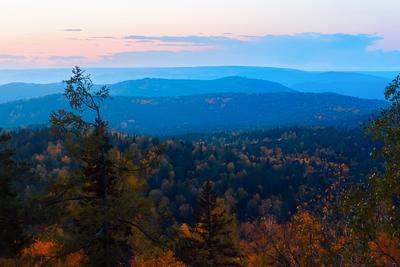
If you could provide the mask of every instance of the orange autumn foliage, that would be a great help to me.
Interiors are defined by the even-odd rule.
[[[317,218],[307,211],[303,211],[295,215],[289,222],[280,224],[274,218],[270,217],[263,218],[260,222],[243,224],[241,231],[245,238],[242,244],[242,249],[246,258],[248,266],[296,266],[300,267],[305,266],[353,266],[348,258],[349,253],[347,247],[351,240],[337,233],[335,229],[331,229],[321,220]]]
[[[56,245],[54,242],[50,241],[43,241],[37,240],[32,243],[30,247],[23,249],[22,254],[22,255],[31,256],[51,256],[56,250]]]
[[[175,258],[173,252],[169,251],[167,251],[160,256],[156,258],[148,259],[144,259],[140,257],[135,258],[132,262],[132,266],[145,267],[185,267],[186,265]]]
[[[289,225],[289,233],[294,239],[291,245],[291,254],[295,255],[299,255],[297,260],[292,257],[297,262],[302,266],[308,266],[309,261],[315,264],[321,264],[321,256],[326,252],[322,245],[324,241],[324,237],[322,231],[322,227],[320,222],[308,212],[303,212],[294,216],[292,221]]]
[[[78,252],[69,254],[63,258],[58,258],[57,255],[60,246],[56,243],[52,241],[44,241],[37,239],[28,247],[23,249],[21,253],[23,257],[30,259],[36,263],[32,266],[40,266],[47,261],[51,266],[58,267],[71,267],[78,266],[81,261],[82,257],[81,253]]]
[[[400,266],[400,252],[399,239],[392,237],[385,233],[380,233],[376,239],[368,243],[368,248],[369,246],[371,256],[375,259],[376,266]]]
[[[183,235],[185,237],[189,237],[190,235],[190,230],[187,224],[185,224],[185,223],[181,225],[179,229],[179,234]]]

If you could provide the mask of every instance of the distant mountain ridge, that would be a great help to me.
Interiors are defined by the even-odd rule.
[[[395,72],[366,72],[362,73],[352,72],[310,72],[298,70],[260,67],[244,67],[226,66],[224,67],[163,68],[106,69],[89,69],[88,73],[93,73],[93,81],[99,84],[108,84],[113,95],[161,97],[211,93],[231,92],[238,93],[258,93],[296,90],[302,92],[322,93],[329,92],[369,99],[384,99],[383,94],[385,88],[390,81],[388,77]],[[61,83],[40,84],[28,83],[8,83],[0,86],[0,103],[43,96],[62,92],[65,86]],[[71,74],[65,70],[52,70],[10,71],[0,70],[0,80],[11,73],[15,72],[13,78],[18,80],[17,73],[24,79],[24,74],[37,76],[41,73],[53,74],[61,80]],[[102,83],[105,81],[119,81],[115,83]],[[142,79],[133,80],[139,77]]]
[[[295,83],[291,83],[290,87],[302,92],[315,92],[313,93],[331,92],[351,96],[369,99],[384,99],[384,91],[389,82],[387,78],[380,77],[367,74],[348,72],[325,72],[316,74],[312,77]]]
[[[100,84],[112,84],[124,81],[147,78],[168,79],[186,79],[209,80],[232,76],[237,76],[246,77],[250,79],[260,79],[278,83],[295,90],[306,92],[332,92],[352,96],[371,99],[383,99],[383,91],[387,84],[393,79],[396,72],[368,72],[306,71],[292,69],[265,67],[229,66],[216,66],[214,67],[191,67],[169,68],[88,68],[86,73],[90,73],[95,83]],[[66,79],[70,76],[70,69],[38,69],[36,70],[0,70],[0,84],[12,82],[45,83],[54,83]],[[7,102],[2,100],[1,89],[0,92],[0,102]]]
[[[171,97],[200,94],[223,93],[229,92],[234,93],[263,93],[286,92],[296,92],[294,90],[275,82],[257,79],[252,79],[237,76],[233,77],[228,77],[212,80],[176,79],[163,79],[149,78],[125,81],[109,85],[108,86],[111,95],[118,96],[162,97]],[[61,83],[47,84],[38,84],[13,83],[0,86],[0,103],[4,103],[12,101],[40,97],[53,94],[62,93],[64,89],[65,85]],[[95,85],[96,88],[101,85]]]
[[[173,97],[161,97],[157,98],[141,97],[116,96],[104,103],[103,110],[103,115],[112,128],[132,133],[143,133],[161,135],[200,132],[211,132],[229,130],[241,130],[293,126],[324,126],[353,127],[358,126],[360,122],[368,119],[372,113],[386,106],[387,102],[376,100],[368,100],[328,93],[314,93],[278,92],[276,93],[250,94],[236,93],[227,93]],[[0,104],[0,127],[7,128],[24,127],[34,125],[47,125],[50,112],[61,108],[70,109],[63,95],[51,95],[46,97]]]
[[[131,96],[154,97],[171,97],[205,94],[228,93],[248,93],[246,94],[263,93],[290,92],[294,92],[296,91],[278,83],[259,79],[252,79],[236,76],[232,76],[213,80],[172,79],[166,79],[148,78],[137,80],[124,81],[119,83],[113,84],[108,86],[111,94],[118,96]]]
[[[3,85],[0,85],[0,103],[4,103],[13,101],[32,98],[41,97],[48,95],[60,93],[65,89],[65,85],[61,83],[43,84],[25,83],[18,82],[14,82],[16,83],[11,83]]]

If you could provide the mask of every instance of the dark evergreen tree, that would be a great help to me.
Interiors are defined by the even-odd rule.
[[[197,216],[196,225],[190,229],[188,234],[179,242],[177,255],[180,255],[183,261],[190,266],[199,267],[224,266],[240,266],[240,255],[237,243],[238,239],[236,231],[236,223],[233,217],[229,212],[225,204],[222,199],[218,199],[216,194],[213,190],[212,182],[206,181],[201,189],[199,200],[199,206],[200,210]]]
[[[22,169],[18,167],[18,164],[13,160],[14,152],[12,149],[7,148],[3,148],[8,140],[10,140],[11,136],[5,133],[0,133],[0,211],[0,258],[14,258],[18,253],[24,239],[21,214],[23,206],[23,202],[17,192],[16,187],[19,177],[22,173]]]
[[[64,239],[63,250],[54,257],[64,256],[77,251],[84,252],[83,263],[86,266],[106,267],[111,266],[128,266],[134,254],[132,237],[133,233],[138,231],[143,233],[143,224],[150,215],[150,204],[143,196],[143,190],[144,182],[135,176],[137,169],[124,155],[111,145],[109,138],[108,126],[101,116],[101,104],[108,98],[108,89],[104,86],[94,92],[92,80],[79,67],[75,67],[71,78],[65,82],[66,86],[65,95],[71,106],[72,112],[61,110],[51,115],[51,122],[54,129],[65,136],[65,143],[70,155],[76,162],[77,167],[71,170],[65,177],[54,182],[47,197],[45,207],[62,207],[57,223],[66,234]],[[93,121],[86,121],[81,114],[90,111]]]

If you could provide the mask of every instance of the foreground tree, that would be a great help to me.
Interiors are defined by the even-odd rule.
[[[199,200],[200,211],[197,217],[196,225],[192,228],[183,227],[182,232],[183,237],[180,241],[177,253],[186,264],[196,267],[227,266],[240,266],[240,256],[238,244],[238,238],[236,230],[236,223],[222,199],[218,199],[216,194],[213,190],[213,186],[211,182],[207,180],[201,189]]]
[[[354,232],[360,239],[364,253],[362,255],[365,261],[381,266],[400,266],[400,75],[386,88],[385,97],[389,103],[389,107],[381,112],[368,126],[368,131],[372,136],[374,140],[380,142],[375,151],[377,158],[383,161],[383,171],[379,170],[373,170],[366,183],[362,184],[351,194],[346,199],[346,211],[352,216],[351,227]]]
[[[15,257],[18,253],[24,238],[22,226],[21,215],[22,204],[21,196],[18,195],[16,187],[21,171],[16,162],[12,158],[14,154],[13,150],[6,148],[2,148],[11,137],[5,133],[0,133],[0,158],[0,258]]]
[[[81,263],[86,266],[122,266],[129,265],[134,253],[135,244],[143,235],[147,219],[151,217],[151,205],[143,196],[143,190],[144,182],[134,175],[139,169],[119,151],[110,144],[108,126],[101,116],[101,105],[109,96],[108,90],[105,86],[94,90],[94,86],[90,78],[78,67],[74,67],[73,76],[66,82],[65,96],[69,102],[72,112],[61,110],[51,115],[51,123],[54,129],[65,137],[65,145],[73,162],[72,166],[69,172],[54,181],[44,202],[43,207],[50,214],[54,215],[52,226],[45,229],[52,231],[53,239],[61,243],[60,248],[46,259],[42,264],[51,264],[52,260],[79,252],[83,255]],[[84,120],[84,116],[91,119],[91,121]]]

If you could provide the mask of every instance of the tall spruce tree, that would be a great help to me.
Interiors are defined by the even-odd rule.
[[[120,152],[110,144],[108,126],[101,116],[101,105],[109,96],[108,90],[105,86],[95,90],[89,75],[85,74],[79,67],[74,67],[73,76],[66,82],[65,96],[69,102],[72,111],[59,110],[51,115],[51,122],[54,129],[65,137],[65,145],[76,167],[71,169],[65,176],[61,177],[51,185],[49,193],[44,203],[44,208],[55,208],[58,212],[58,216],[54,222],[57,226],[52,228],[61,228],[63,246],[59,254],[51,257],[48,262],[57,257],[61,257],[78,251],[83,254],[83,265],[100,267],[119,266],[129,266],[131,259],[134,254],[134,246],[131,241],[133,233],[143,232],[143,224],[150,215],[150,204],[143,196],[143,182],[135,176],[135,166]],[[87,122],[82,115],[85,111],[85,118],[93,118]],[[55,232],[60,233],[59,229]]]
[[[16,190],[16,185],[18,177],[21,173],[16,163],[12,158],[15,152],[12,149],[2,148],[11,137],[11,136],[5,133],[0,133],[0,158],[0,258],[15,257],[19,251],[23,238],[23,231],[20,213],[22,206],[22,202]]]
[[[240,266],[240,255],[237,240],[236,223],[233,216],[229,212],[227,207],[222,199],[218,199],[216,194],[213,190],[213,185],[210,181],[206,181],[201,189],[199,199],[199,206],[200,210],[197,216],[196,225],[188,231],[188,232],[178,243],[176,254],[187,264],[194,267],[236,266]]]

